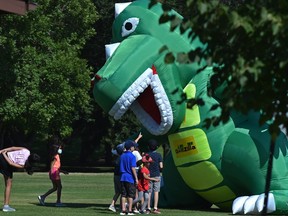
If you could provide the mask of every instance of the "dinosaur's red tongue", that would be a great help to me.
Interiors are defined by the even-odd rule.
[[[137,99],[137,101],[144,110],[159,124],[161,123],[161,117],[160,112],[154,98],[153,92],[150,86],[144,91],[144,92],[140,94],[140,95]]]

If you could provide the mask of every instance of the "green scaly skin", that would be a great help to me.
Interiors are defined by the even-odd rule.
[[[164,185],[161,189],[160,205],[164,206],[197,208],[202,207],[209,207],[213,204],[226,211],[231,211],[232,202],[238,196],[263,194],[265,186],[265,180],[269,151],[270,137],[266,125],[259,127],[257,123],[259,114],[251,112],[248,116],[240,116],[235,112],[227,123],[206,129],[203,125],[206,118],[220,115],[220,109],[210,111],[211,105],[220,103],[216,99],[207,96],[207,87],[213,68],[206,68],[202,73],[197,73],[198,69],[204,66],[206,62],[181,64],[176,62],[169,64],[164,63],[165,55],[169,52],[184,52],[204,46],[198,39],[191,43],[187,38],[188,32],[182,36],[177,29],[170,33],[169,24],[159,25],[158,20],[163,12],[160,4],[155,5],[149,10],[149,0],[139,0],[132,3],[122,12],[116,18],[113,25],[113,37],[112,41],[121,43],[103,67],[97,73],[98,79],[95,83],[93,92],[97,103],[108,113],[118,120],[129,108],[133,111],[143,126],[144,138],[153,138],[163,142],[169,143],[170,150],[165,158],[163,171]],[[286,200],[288,196],[287,161],[287,140],[283,134],[277,140],[271,186],[276,202],[277,212],[288,212]],[[188,109],[186,103],[180,103],[184,91],[189,98],[200,97],[205,100],[205,105]],[[128,18],[138,18],[139,23],[130,25]],[[126,35],[122,36],[123,28],[126,24]],[[158,52],[165,44],[166,50]],[[176,12],[172,12],[179,16]]]

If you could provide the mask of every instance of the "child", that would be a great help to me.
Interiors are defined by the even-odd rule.
[[[17,211],[9,206],[11,189],[12,187],[13,171],[17,168],[24,168],[26,172],[30,175],[34,174],[33,173],[32,167],[32,163],[39,161],[40,157],[36,154],[30,154],[29,150],[23,147],[11,147],[0,150],[0,172],[3,174],[5,183],[4,200],[4,206],[2,210],[5,212],[8,212]]]
[[[138,178],[136,172],[136,157],[131,153],[134,151],[135,147],[135,142],[131,140],[126,140],[125,143],[124,148],[125,146],[126,151],[124,151],[120,158],[120,170],[121,176],[120,180],[121,184],[121,197],[122,211],[119,215],[126,215],[126,213],[129,215],[134,215],[133,211],[132,213],[132,206],[134,197],[135,199],[136,190],[136,186],[138,183]],[[126,198],[128,202],[128,213],[125,203]]]
[[[49,174],[50,179],[53,185],[53,188],[52,188],[45,193],[45,194],[38,196],[39,203],[42,205],[45,205],[45,198],[52,193],[56,191],[57,191],[57,200],[55,206],[57,207],[61,207],[65,205],[61,203],[61,197],[62,185],[61,183],[60,172],[67,174],[69,173],[60,169],[61,165],[60,158],[60,154],[62,154],[62,147],[57,140],[52,146],[50,152],[51,162]]]
[[[154,162],[153,161],[151,157],[147,154],[145,154],[142,158],[143,166],[139,171],[139,178],[137,188],[138,186],[138,198],[133,201],[133,205],[134,205],[141,201],[142,207],[141,205],[140,213],[143,214],[145,213],[145,210],[147,206],[149,197],[149,193],[150,181],[160,181],[159,179],[155,178],[150,178],[150,173],[149,169],[150,163]],[[144,202],[143,200],[144,197]]]

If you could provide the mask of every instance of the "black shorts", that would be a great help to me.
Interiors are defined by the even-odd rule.
[[[136,187],[134,183],[126,182],[122,182],[121,180],[121,193],[122,197],[134,198],[132,199],[134,199],[136,194]]]
[[[12,179],[13,177],[13,167],[11,167],[5,159],[3,155],[4,154],[0,154],[0,171],[3,175]]]

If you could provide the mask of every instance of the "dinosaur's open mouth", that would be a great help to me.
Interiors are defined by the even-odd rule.
[[[147,86],[149,87],[145,89],[144,92],[141,93],[137,99],[138,104],[141,106],[144,111],[150,115],[157,124],[161,124],[161,115],[157,105],[154,99],[154,95],[152,90],[150,86]]]
[[[120,119],[125,112],[130,108],[135,114],[138,119],[141,123],[151,134],[156,135],[161,135],[167,133],[171,127],[173,123],[173,118],[172,109],[167,96],[165,92],[161,82],[156,71],[148,68],[122,95],[114,105],[108,113],[116,119]]]

